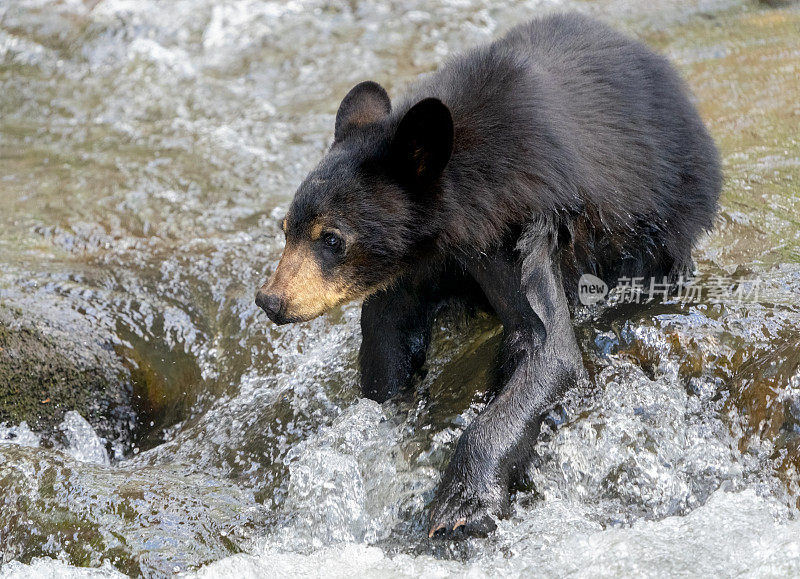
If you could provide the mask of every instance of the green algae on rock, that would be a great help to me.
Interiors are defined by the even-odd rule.
[[[35,431],[42,433],[46,442],[59,437],[58,427],[67,411],[75,410],[92,424],[100,436],[109,440],[126,441],[130,436],[133,419],[130,385],[125,374],[96,360],[96,365],[68,353],[69,344],[59,344],[54,336],[48,335],[19,312],[0,306],[0,423],[18,424],[24,421]],[[77,343],[70,346],[80,347]]]

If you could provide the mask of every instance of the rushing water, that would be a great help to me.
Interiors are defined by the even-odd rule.
[[[800,575],[800,525],[796,513],[800,436],[800,107],[800,11],[796,4],[714,0],[592,2],[461,0],[332,3],[319,0],[3,0],[0,11],[0,307],[15,314],[13,332],[26,325],[44,333],[69,360],[122,372],[130,409],[99,425],[64,406],[51,433],[9,420],[0,429],[0,576],[197,573],[201,576],[384,575],[729,575]],[[456,313],[438,327],[427,374],[413,393],[382,406],[357,397],[358,304],[351,304],[307,324],[274,328],[253,304],[253,291],[275,267],[283,245],[279,221],[298,183],[327,147],[339,98],[357,81],[374,77],[395,95],[418,74],[435,69],[448,55],[493,37],[529,16],[562,8],[596,13],[668,54],[683,71],[724,154],[727,183],[716,231],[696,251],[701,282],[757,279],[758,291],[747,300],[597,309],[579,312],[578,335],[592,379],[551,415],[541,439],[529,490],[517,494],[513,514],[491,537],[455,542],[427,540],[424,511],[458,435],[480,408],[489,365],[498,345],[499,327],[486,316],[465,325]]]

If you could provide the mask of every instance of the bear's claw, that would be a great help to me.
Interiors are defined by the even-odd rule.
[[[440,530],[445,529],[446,531],[447,525],[441,524],[434,528],[432,527],[429,532],[428,537],[431,538]],[[464,517],[456,522],[451,531],[456,531],[459,527],[466,526],[467,521]]]
[[[452,520],[445,523],[432,524],[427,537],[434,538],[434,536],[450,537],[477,536],[484,537],[497,528],[493,517],[486,511],[481,509],[472,516],[468,517],[463,517],[453,523]]]
[[[431,528],[428,535],[429,538],[432,538],[435,533],[440,530],[445,528],[445,524],[441,524],[435,527],[431,527]]]
[[[493,498],[498,494],[502,495],[497,488],[494,492],[469,493],[459,484],[443,484],[438,491],[431,508],[430,525],[428,537],[432,538],[439,533],[443,536],[463,535],[485,536],[497,527],[493,515],[502,515],[502,508],[500,504],[494,506],[487,499]]]

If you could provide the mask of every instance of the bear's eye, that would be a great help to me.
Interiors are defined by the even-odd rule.
[[[334,232],[325,232],[322,236],[322,241],[326,248],[338,253],[343,247],[343,241],[341,237]]]

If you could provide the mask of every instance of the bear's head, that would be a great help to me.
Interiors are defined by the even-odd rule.
[[[336,116],[334,142],[326,155],[300,186],[283,222],[286,244],[278,266],[270,279],[256,293],[256,303],[278,324],[310,320],[339,304],[365,297],[388,286],[433,246],[441,225],[434,217],[442,200],[443,174],[452,154],[454,138],[453,120],[449,109],[437,98],[427,98],[414,104],[401,114],[393,114],[390,100],[385,90],[375,82],[367,81],[356,85],[342,101]]]

